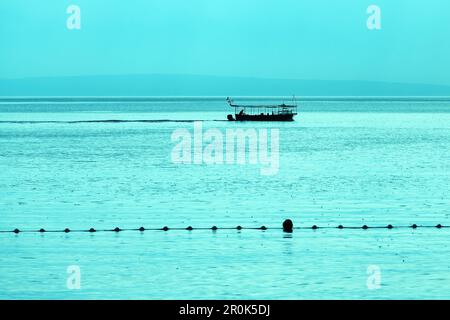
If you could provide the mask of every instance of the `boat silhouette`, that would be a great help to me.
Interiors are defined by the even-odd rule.
[[[294,95],[293,98],[293,104],[289,105],[284,103],[277,105],[243,105],[235,104],[232,98],[228,97],[227,101],[230,106],[234,108],[234,118],[232,114],[230,114],[226,117],[230,121],[294,121],[294,116],[297,115],[297,104]]]

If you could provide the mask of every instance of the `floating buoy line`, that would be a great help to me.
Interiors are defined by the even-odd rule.
[[[434,229],[450,228],[450,226],[440,224],[434,225],[417,225],[417,224],[397,226],[390,224],[383,226],[370,226],[366,225],[360,226],[346,226],[342,225],[334,226],[320,226],[314,225],[309,227],[307,226],[294,227],[291,220],[288,219],[283,222],[282,227],[268,227],[264,226],[256,227],[243,227],[239,225],[235,227],[219,227],[215,226],[209,227],[201,227],[195,228],[191,226],[185,227],[178,227],[170,228],[167,226],[160,228],[147,228],[143,227],[137,228],[124,228],[124,229],[117,227],[113,229],[97,229],[93,228],[87,229],[71,229],[67,228],[59,230],[47,230],[43,228],[35,230],[23,230],[17,228],[13,230],[0,230],[0,233],[12,233],[16,234],[23,233],[85,233],[108,232],[116,232],[116,233],[128,231],[137,231],[141,232],[150,231],[162,231],[166,232],[172,230],[185,230],[189,231],[200,230],[210,230],[214,231],[223,230],[259,230],[263,231],[270,230],[281,230],[290,233],[296,230],[304,230],[309,229],[313,230],[324,229],[351,229],[355,230],[360,229],[360,230],[377,229],[401,229],[436,228]]]

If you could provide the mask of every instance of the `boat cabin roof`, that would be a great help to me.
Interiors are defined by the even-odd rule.
[[[234,104],[234,103],[229,97],[227,100],[229,104],[231,107],[240,108],[259,108],[257,109],[264,108],[272,109],[279,108],[295,108],[298,106],[296,105],[288,105],[284,103],[283,103],[279,105],[244,105]]]

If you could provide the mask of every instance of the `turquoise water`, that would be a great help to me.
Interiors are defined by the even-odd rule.
[[[302,102],[297,121],[290,123],[237,123],[222,121],[230,111],[221,99],[159,99],[139,101],[68,101],[63,99],[57,102],[0,102],[0,230],[37,230],[88,229],[135,228],[188,227],[236,227],[280,227],[284,218],[291,218],[296,226],[380,226],[437,225],[449,225],[450,163],[450,99],[380,99],[334,100],[308,99]],[[450,298],[449,228],[395,228],[362,230],[343,229],[296,230],[291,235],[278,230],[201,230],[137,231],[94,233],[0,233],[0,298],[62,299],[81,298],[223,299],[240,298],[258,299],[353,298]],[[193,131],[193,123],[183,120],[203,120],[203,129],[280,129],[280,162],[278,175],[263,177],[256,165],[201,165],[173,164],[171,134],[180,127]],[[67,268],[75,264],[81,269],[81,290],[71,290],[66,287]],[[381,271],[381,288],[369,291],[367,267],[377,265]],[[136,120],[132,122],[106,122],[102,120]]]

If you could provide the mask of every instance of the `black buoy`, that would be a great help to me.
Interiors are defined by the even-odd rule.
[[[388,229],[392,229],[393,227],[390,223],[387,227]]]
[[[192,226],[188,226],[186,229],[186,230],[191,231],[193,230],[193,227]]]
[[[443,225],[440,224],[436,225],[436,228],[440,228],[439,229],[443,227],[441,226]]]
[[[164,231],[168,231],[170,229],[166,226],[165,226],[161,229]]]
[[[288,219],[287,219],[283,222],[282,227],[283,225],[283,231],[285,232],[289,232],[289,233],[293,232],[293,224],[292,220]]]
[[[262,225],[260,229],[263,230],[267,230],[267,227],[263,226]]]
[[[20,230],[16,228],[17,229],[15,229],[12,231],[17,234],[21,231]]]
[[[90,227],[89,232],[94,233],[92,232],[96,232],[97,231],[93,228],[91,228]]]
[[[69,228],[65,228],[64,231],[65,233],[69,233],[70,231],[70,229]]]
[[[418,226],[415,224],[414,223],[411,227],[411,228],[416,229]]]
[[[215,231],[216,230],[218,229],[217,226],[212,226],[212,228],[211,229]]]
[[[313,225],[312,228],[314,230],[318,229],[317,225]]]
[[[122,231],[121,230],[119,227],[115,227],[117,228],[113,229],[113,231],[118,232]]]
[[[242,230],[242,228],[239,224],[236,228],[238,230]]]
[[[138,230],[142,232],[146,230],[145,229],[144,227],[140,227]]]
[[[336,228],[341,229],[345,228],[344,227],[343,225],[340,225]]]
[[[369,228],[367,225],[363,225],[362,228],[363,229],[365,230]]]
[[[45,232],[46,232],[45,229],[42,228],[38,231],[42,233]]]

